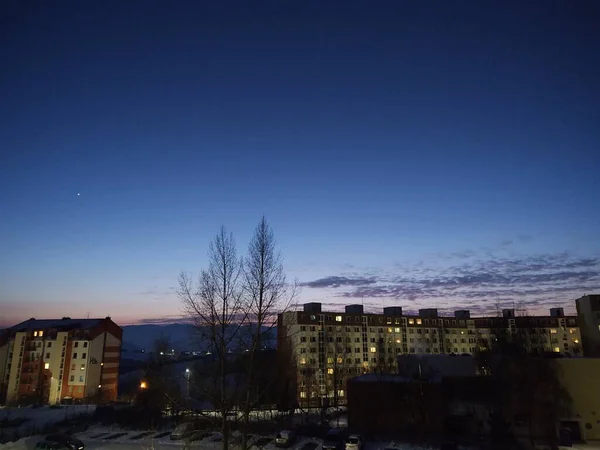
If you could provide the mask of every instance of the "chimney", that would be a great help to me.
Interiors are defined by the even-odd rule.
[[[388,307],[384,307],[383,310],[383,314],[387,316],[402,316],[402,307],[398,306],[392,306]]]
[[[470,310],[457,310],[454,312],[455,318],[460,319],[470,319]]]
[[[364,312],[363,305],[357,304],[353,304],[355,305],[346,305],[345,308],[345,313],[350,314],[358,314],[362,315]]]
[[[502,312],[503,318],[507,319],[511,319],[515,318],[515,314],[514,309],[503,309]]]
[[[421,317],[436,318],[438,317],[438,312],[437,308],[428,308],[426,309],[419,309],[419,314],[417,314]]]
[[[321,313],[321,303],[317,302],[314,302],[310,303],[305,303],[303,306],[303,310],[305,313],[309,313],[316,314]]]

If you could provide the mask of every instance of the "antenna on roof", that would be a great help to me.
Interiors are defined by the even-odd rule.
[[[88,312],[86,314],[86,318],[89,319],[90,318],[90,314],[92,313]]]

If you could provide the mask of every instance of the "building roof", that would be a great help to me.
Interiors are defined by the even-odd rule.
[[[33,330],[37,330],[56,329],[65,331],[75,329],[90,329],[110,318],[78,319],[65,318],[61,319],[30,319],[13,326],[5,330],[9,332],[19,332]]]

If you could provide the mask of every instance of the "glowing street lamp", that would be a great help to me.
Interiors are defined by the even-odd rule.
[[[140,384],[140,389],[146,389],[148,387],[146,382],[144,381],[143,380]]]

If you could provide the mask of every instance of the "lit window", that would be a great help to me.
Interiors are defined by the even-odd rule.
[[[337,363],[339,364],[343,363],[343,357],[338,357],[337,359]]]
[[[49,369],[50,365],[49,363],[45,363],[44,365],[44,369],[47,370]]]
[[[338,322],[342,322],[342,316],[339,316],[339,315],[335,317],[335,321]],[[306,395],[305,392],[304,394]]]
[[[338,395],[339,397],[343,397],[344,395],[344,390],[338,390]]]
[[[416,319],[416,323],[419,325],[423,324],[422,323],[422,320],[420,319]]]
[[[409,318],[408,323],[412,325],[413,323],[414,325],[414,319],[410,319]]]
[[[401,343],[401,339],[399,338],[398,338],[395,340],[396,344],[400,344]]]
[[[400,333],[400,328],[398,327],[396,327],[394,331],[397,333]]]
[[[307,398],[307,395],[305,391],[301,391],[300,394],[300,398]]]
[[[333,357],[328,357],[327,359],[327,363],[329,364],[333,364]]]
[[[558,347],[554,347],[554,352],[560,353],[558,352],[560,352],[560,348]]]
[[[332,368],[328,368],[327,371],[328,374],[331,375],[334,373],[334,369]]]
[[[376,347],[370,347],[370,352],[372,353],[376,353]]]
[[[38,336],[38,332],[36,331],[34,331],[33,336],[36,337]]]
[[[569,328],[569,333],[572,334],[576,333],[575,332],[575,329],[571,328],[570,330]]]
[[[579,340],[578,339],[574,339],[574,343],[577,344],[579,343]]]
[[[551,329],[550,332],[552,334],[556,334],[557,332],[557,330],[555,329]]]
[[[41,337],[43,336],[43,331],[39,331],[38,336]]]
[[[301,358],[300,360],[300,364],[303,365],[307,364],[306,363],[306,358]]]
[[[83,370],[81,371],[85,370],[85,364],[81,364],[81,366],[80,370]]]

